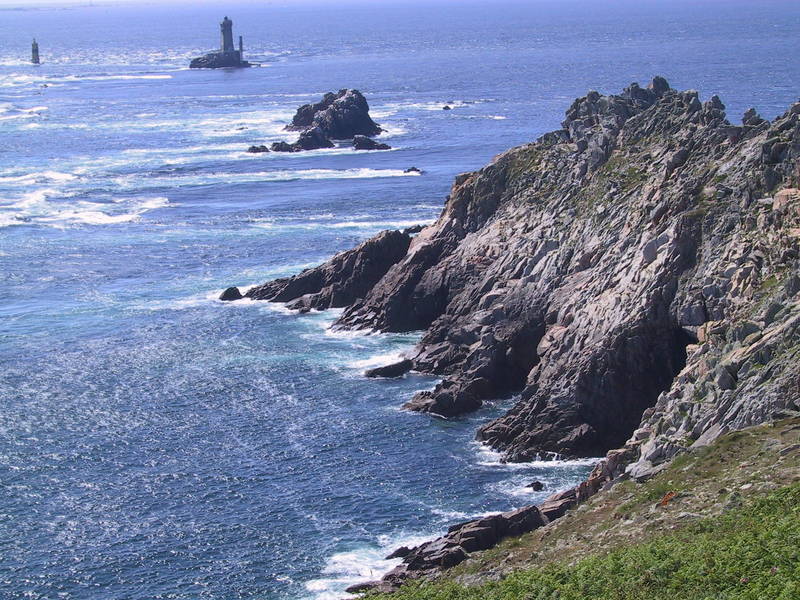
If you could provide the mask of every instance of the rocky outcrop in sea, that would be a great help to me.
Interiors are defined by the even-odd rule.
[[[353,140],[354,148],[362,150],[389,150],[389,146],[370,139],[383,131],[378,124],[373,121],[369,114],[369,106],[367,100],[358,90],[342,89],[338,93],[328,92],[319,103],[302,105],[297,111],[290,124],[286,126],[285,130],[301,132],[299,139],[294,143],[280,142],[273,143],[270,149],[265,146],[251,146],[248,152],[296,152],[335,147],[333,140]]]
[[[724,433],[800,411],[800,102],[771,122],[749,109],[739,126],[728,121],[720,98],[701,101],[696,90],[676,91],[658,76],[646,88],[633,84],[615,96],[591,92],[571,104],[560,129],[498,156],[482,170],[457,176],[440,218],[414,237],[387,231],[317,268],[249,291],[248,297],[288,303],[294,309],[345,307],[335,327],[397,332],[424,330],[424,336],[405,362],[385,370],[390,377],[410,369],[441,376],[441,383],[407,402],[405,408],[451,418],[480,408],[484,400],[514,396],[516,402],[507,414],[481,427],[476,436],[511,461],[527,461],[540,456],[584,457],[609,455],[581,487],[549,499],[565,509],[620,477],[648,478],[682,450],[706,445]],[[411,550],[388,584],[450,565],[526,527],[537,527],[551,517],[541,507],[460,526],[430,545]]]

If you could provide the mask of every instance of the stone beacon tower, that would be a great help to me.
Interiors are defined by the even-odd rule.
[[[243,41],[242,36],[239,36],[239,46],[238,51],[234,45],[233,26],[233,21],[226,15],[220,24],[221,42],[219,50],[194,59],[190,62],[190,68],[239,68],[253,66],[243,59]]]
[[[220,24],[221,34],[221,52],[225,53],[230,52],[235,52],[232,28],[233,22],[226,15]]]
[[[41,64],[40,63],[39,48],[38,44],[35,39],[33,39],[32,46],[32,56],[31,60],[32,64],[37,65]]]

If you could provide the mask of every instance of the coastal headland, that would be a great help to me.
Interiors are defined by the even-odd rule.
[[[353,590],[393,589],[407,580],[439,573],[510,537],[544,527],[602,490],[624,480],[645,481],[666,470],[675,457],[707,447],[728,433],[797,415],[800,408],[800,102],[769,122],[750,109],[736,126],[728,120],[720,97],[702,103],[696,90],[676,91],[658,76],[647,87],[632,84],[616,96],[592,91],[572,103],[560,128],[531,143],[502,153],[483,169],[458,176],[439,219],[418,233],[387,230],[316,268],[252,288],[244,295],[251,299],[285,303],[296,310],[344,308],[335,328],[392,332],[425,331],[415,350],[385,372],[395,377],[412,369],[442,377],[435,389],[419,393],[405,404],[406,409],[451,418],[479,409],[485,400],[514,395],[516,402],[507,414],[479,428],[477,438],[515,463],[539,458],[605,456],[586,482],[539,505],[453,527],[445,537],[403,552],[405,562],[382,580]]]

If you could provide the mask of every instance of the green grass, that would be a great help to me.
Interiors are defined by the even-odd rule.
[[[469,587],[450,582],[409,584],[389,597],[393,600],[712,600],[797,600],[800,596],[800,483],[795,483],[747,505],[719,516],[702,520],[672,533],[661,535],[647,542],[618,548],[606,554],[586,557],[571,566],[561,563],[517,571],[500,581]]]

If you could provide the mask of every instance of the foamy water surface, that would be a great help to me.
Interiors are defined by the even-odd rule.
[[[233,3],[225,7],[256,68],[234,71],[188,70],[189,60],[217,45],[219,6],[163,3],[0,10],[0,447],[0,588],[3,599],[339,600],[349,584],[378,577],[396,563],[383,558],[399,545],[415,545],[464,520],[530,504],[583,478],[594,462],[547,460],[512,466],[474,440],[476,428],[514,404],[503,398],[462,419],[434,419],[399,409],[415,393],[435,386],[437,379],[412,372],[397,380],[368,380],[362,371],[410,355],[422,332],[391,334],[334,328],[341,309],[299,315],[281,304],[216,299],[231,284],[247,288],[309,268],[383,230],[430,223],[438,218],[455,175],[479,168],[501,152],[557,128],[573,98],[593,88],[609,93],[661,73],[679,88],[699,88],[704,99],[718,92],[734,120],[751,105],[771,119],[798,97],[799,63],[773,57],[797,55],[800,7],[785,2],[671,3],[592,3],[579,0],[548,5],[514,2],[408,4],[391,2],[282,7],[274,3]],[[346,86],[362,90],[392,151],[355,151],[350,145],[299,154],[248,154],[247,147],[297,138],[284,128],[298,106]],[[33,36],[40,42],[43,64],[36,68],[26,62]],[[528,487],[535,479],[546,485],[541,493]]]

